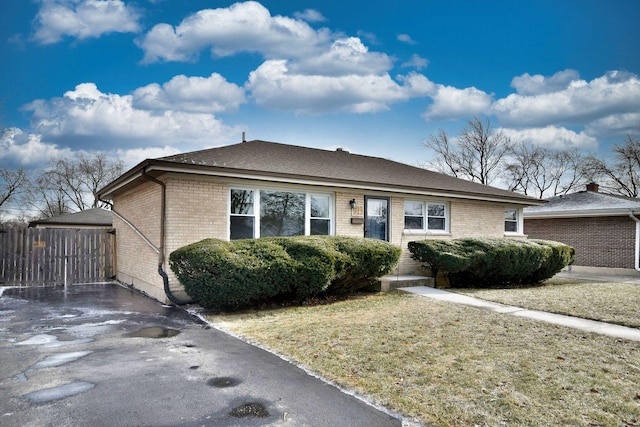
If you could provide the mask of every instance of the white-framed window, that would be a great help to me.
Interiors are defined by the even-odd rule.
[[[448,203],[431,201],[405,200],[404,207],[404,230],[444,232],[449,232],[449,210]]]
[[[275,236],[316,235],[327,235],[332,234],[333,226],[333,194],[309,193],[302,191],[278,189],[259,189],[231,188],[229,194],[229,240]]]
[[[512,208],[508,208],[510,209],[505,209],[504,214],[504,229],[506,233],[519,233],[519,220],[518,209]]]

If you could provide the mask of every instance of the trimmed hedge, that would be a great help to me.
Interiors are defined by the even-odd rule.
[[[329,236],[297,236],[293,237],[274,237],[228,241],[208,239],[183,247],[171,253],[169,259],[171,269],[184,286],[187,293],[199,304],[206,308],[237,309],[261,305],[267,301],[280,300],[300,301],[317,295],[349,292],[369,286],[374,279],[390,272],[399,260],[401,249],[386,242],[370,239]]]
[[[435,279],[440,271],[446,276],[451,286],[456,287],[504,287],[538,283],[553,276],[563,268],[573,262],[575,255],[574,248],[558,242],[539,240],[519,240],[502,238],[487,239],[424,240],[408,243],[412,258],[423,263],[431,269]]]

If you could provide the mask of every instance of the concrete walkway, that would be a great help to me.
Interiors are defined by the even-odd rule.
[[[398,288],[401,290],[437,300],[465,305],[502,313],[546,322],[619,338],[636,341],[640,341],[640,329],[622,326],[608,323],[584,319],[576,317],[520,308],[483,300],[434,288],[422,286],[410,287]]]

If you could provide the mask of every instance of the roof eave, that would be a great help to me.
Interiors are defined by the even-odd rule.
[[[190,164],[183,164],[158,160],[154,160],[139,165],[137,173],[131,174],[128,180],[122,180],[119,188],[134,180],[140,176],[143,169],[147,172],[163,172],[186,173],[204,175],[278,182],[282,182],[307,185],[342,187],[370,190],[416,194],[423,194],[438,197],[449,197],[507,203],[525,206],[532,206],[545,205],[546,201],[516,194],[512,197],[452,190],[448,190],[409,186],[377,184],[363,181],[334,179],[330,178],[317,179],[317,177],[293,174],[258,171],[245,169],[229,168],[217,166]],[[114,192],[118,188],[113,188],[110,193]]]
[[[564,218],[581,217],[598,217],[621,216],[627,216],[631,214],[635,215],[640,214],[640,208],[636,209],[622,208],[618,208],[614,209],[589,209],[565,211],[529,212],[524,211],[523,216],[526,219]]]

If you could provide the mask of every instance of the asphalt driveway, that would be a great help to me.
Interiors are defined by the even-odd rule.
[[[3,289],[0,305],[0,426],[261,426],[270,425],[313,426],[401,426],[401,421],[364,403],[271,354],[212,328],[181,309],[161,305],[156,301],[116,284],[90,284],[51,288],[21,288]]]

